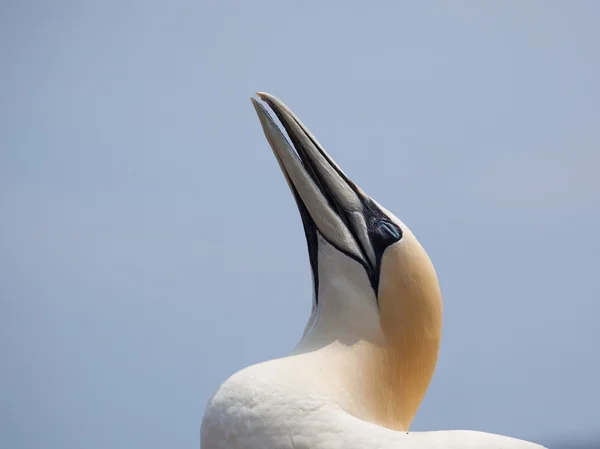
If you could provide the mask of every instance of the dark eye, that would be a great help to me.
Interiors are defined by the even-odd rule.
[[[384,220],[381,220],[376,223],[375,228],[375,234],[380,244],[387,246],[392,244],[399,240],[402,236],[402,232],[399,227],[394,224]]]

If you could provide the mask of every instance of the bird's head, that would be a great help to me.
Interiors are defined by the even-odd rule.
[[[303,340],[319,344],[338,339],[349,345],[365,341],[383,349],[379,354],[384,359],[376,364],[374,375],[383,389],[379,394],[389,394],[390,384],[399,384],[401,389],[411,388],[410,399],[400,391],[397,399],[403,402],[403,411],[408,403],[410,418],[400,417],[401,427],[411,420],[427,388],[436,364],[441,336],[441,296],[436,273],[426,252],[406,225],[365,193],[344,173],[295,115],[278,99],[266,93],[258,93],[259,98],[271,109],[287,133],[288,140],[262,103],[252,99],[266,136],[299,208],[306,235],[314,283],[313,312]]]

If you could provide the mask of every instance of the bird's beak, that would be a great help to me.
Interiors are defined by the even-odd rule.
[[[338,249],[362,264],[373,277],[372,282],[377,275],[377,256],[369,234],[370,221],[377,219],[378,211],[372,211],[374,205],[372,200],[347,177],[295,115],[280,101],[268,93],[257,93],[258,97],[266,103],[281,122],[292,144],[291,145],[261,102],[252,100],[265,134],[300,209],[310,249],[311,239],[316,239],[316,231],[326,240]]]

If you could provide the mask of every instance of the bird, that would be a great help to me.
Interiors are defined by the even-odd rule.
[[[366,193],[347,176],[293,112],[277,98],[261,91],[251,99],[264,133],[297,204],[306,238],[313,284],[311,313],[300,341],[289,355],[256,364],[235,373],[220,386],[208,402],[201,426],[201,449],[376,449],[527,449],[544,448],[538,444],[506,436],[470,430],[409,431],[411,423],[428,388],[436,366],[442,335],[442,296],[435,269],[428,255],[411,230],[398,218]]]

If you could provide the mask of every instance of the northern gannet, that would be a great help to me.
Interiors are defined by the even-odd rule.
[[[442,333],[442,299],[435,270],[426,252],[406,225],[365,193],[349,179],[295,115],[278,99],[266,93],[257,93],[282,123],[292,146],[260,101],[252,100],[264,132],[298,206],[306,235],[314,289],[311,315],[301,340],[289,356],[260,363],[239,371],[222,384],[207,405],[201,428],[201,449],[372,449],[376,448],[429,449],[535,449],[543,446],[513,438],[474,431],[407,432],[428,387],[436,365]]]

